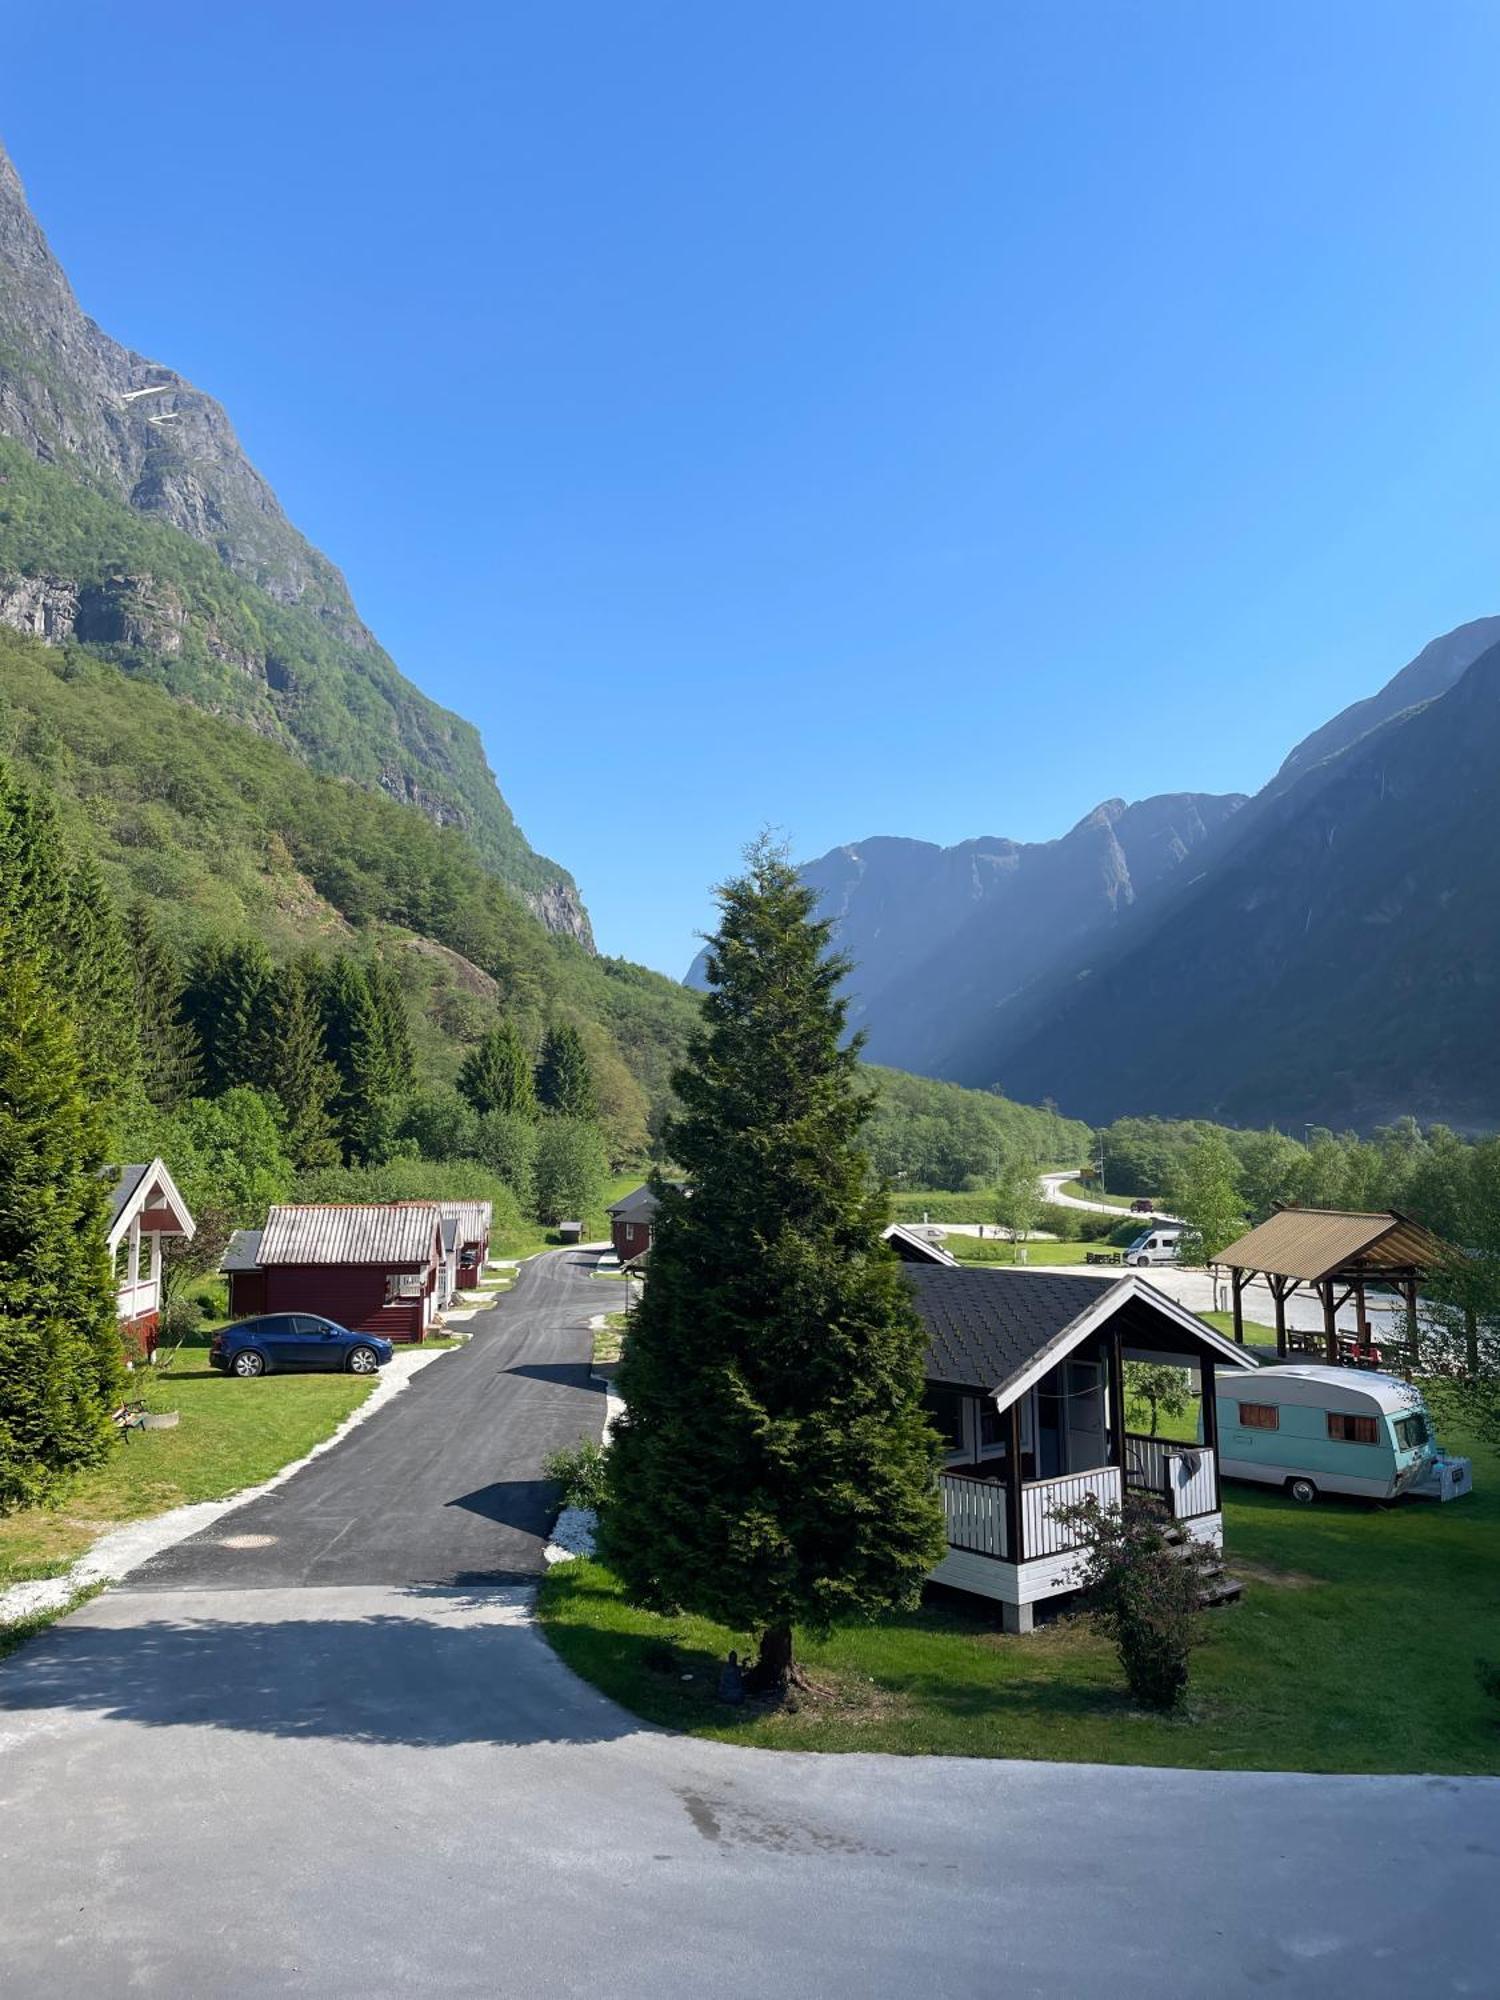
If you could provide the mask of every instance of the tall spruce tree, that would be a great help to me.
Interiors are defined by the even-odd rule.
[[[340,1142],[330,1107],[339,1085],[339,1076],[328,1056],[322,1008],[323,969],[311,955],[304,955],[278,971],[273,1008],[275,1040],[272,1089],[282,1111],[287,1153],[299,1170],[338,1164],[340,1157]]]
[[[551,1028],[544,1038],[536,1073],[535,1093],[540,1106],[558,1116],[591,1122],[598,1117],[598,1105],[589,1061],[581,1034],[571,1023],[563,1022]]]
[[[321,996],[323,1028],[327,1055],[337,1079],[330,1109],[345,1161],[358,1164],[380,1157],[397,1083],[391,1069],[387,1034],[362,964],[348,953],[335,958],[323,976]]]
[[[937,1441],[922,1409],[924,1339],[900,1268],[880,1240],[887,1207],[860,1139],[873,1102],[858,1076],[858,1041],[842,1047],[846,1007],[836,994],[847,964],[828,953],[829,924],[813,920],[814,895],[765,841],[749,851],[746,874],[719,890],[722,922],[709,950],[703,1024],[674,1083],[682,1106],[666,1137],[690,1192],[654,1180],[659,1203],[650,1274],[620,1374],[626,1409],[614,1426],[605,1552],[639,1600],[688,1610],[759,1635],[753,1685],[781,1691],[793,1670],[793,1633],[911,1603],[945,1543],[934,1477]]]
[[[17,942],[14,932],[0,926],[0,1508],[36,1499],[63,1473],[95,1461],[107,1451],[113,1435],[109,1414],[120,1393],[122,1363],[114,1286],[105,1244],[108,1183],[102,1176],[105,1126],[101,1107],[85,1090],[74,1027],[56,995],[50,961]]]
[[[3,866],[0,870],[0,920],[5,921],[13,950],[29,955],[38,966],[60,969],[68,895],[67,866],[55,810],[49,796],[24,784],[9,768],[0,763],[0,825],[3,829]]]
[[[147,1100],[159,1110],[174,1111],[194,1096],[201,1077],[197,1037],[184,1012],[185,975],[183,966],[163,934],[148,904],[138,900],[130,910],[128,927],[133,960],[135,1014],[141,1054],[141,1085]]]
[[[415,1056],[411,1038],[410,1021],[405,995],[399,979],[391,969],[379,959],[371,959],[366,966],[366,975],[384,1042],[385,1059],[392,1090],[400,1095],[414,1088],[416,1077]]]
[[[117,1106],[136,1083],[140,1066],[140,1047],[135,1001],[135,971],[125,929],[93,856],[83,851],[74,856],[68,869],[66,905],[58,948],[64,971],[64,995],[74,1022],[82,1083],[90,1096],[106,1107]]]
[[[203,1084],[210,1097],[241,1084],[265,1091],[273,1090],[276,1058],[275,1009],[277,974],[268,952],[257,938],[209,940],[196,955],[186,987],[185,1008],[201,1050]]]
[[[456,1078],[458,1090],[481,1115],[498,1111],[534,1120],[537,1110],[532,1060],[516,1029],[508,1022],[502,1022],[483,1037],[466,1055]]]

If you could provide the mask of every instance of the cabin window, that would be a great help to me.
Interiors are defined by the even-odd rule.
[[[1327,1433],[1329,1440],[1362,1444],[1376,1444],[1379,1440],[1377,1420],[1373,1416],[1356,1415],[1329,1411],[1326,1415]]]
[[[1429,1433],[1425,1415],[1419,1412],[1397,1420],[1394,1427],[1398,1444],[1402,1450],[1417,1450],[1428,1441]]]
[[[411,1301],[420,1297],[423,1289],[423,1276],[418,1273],[393,1273],[386,1276],[385,1303],[390,1304]]]
[[[1239,1403],[1239,1420],[1242,1427],[1271,1431],[1279,1430],[1279,1413],[1278,1406],[1243,1402]]]
[[[981,1456],[1004,1454],[1008,1449],[1008,1424],[991,1399],[983,1398],[977,1403],[979,1450]]]
[[[945,1457],[968,1457],[965,1410],[968,1399],[957,1391],[944,1388],[928,1387],[925,1396],[927,1413],[941,1436]]]

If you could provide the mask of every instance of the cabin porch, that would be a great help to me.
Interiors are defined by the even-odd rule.
[[[1035,1603],[1075,1588],[1077,1533],[1059,1515],[1090,1497],[1116,1507],[1127,1489],[1154,1493],[1188,1535],[1222,1546],[1213,1362],[1189,1335],[1158,1325],[1131,1342],[1117,1321],[1102,1328],[1002,1406],[1001,1396],[931,1383],[927,1404],[949,1447],[938,1483],[947,1524],[948,1552],[930,1579],[999,1601],[1006,1630],[1030,1631]],[[1130,1422],[1127,1365],[1134,1359],[1181,1368],[1188,1401],[1173,1426],[1183,1436],[1154,1436]]]

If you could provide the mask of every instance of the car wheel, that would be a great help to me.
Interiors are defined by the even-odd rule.
[[[1312,1480],[1304,1477],[1290,1479],[1287,1483],[1287,1490],[1291,1498],[1300,1504],[1311,1504],[1317,1499],[1318,1489]]]
[[[361,1375],[367,1375],[377,1372],[379,1365],[378,1357],[372,1348],[365,1346],[356,1346],[349,1354],[346,1365],[349,1372]]]
[[[235,1375],[242,1378],[257,1377],[265,1373],[266,1365],[263,1355],[253,1350],[245,1349],[235,1355],[232,1364],[232,1370]]]

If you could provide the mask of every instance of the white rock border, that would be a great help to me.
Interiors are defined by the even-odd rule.
[[[81,1591],[120,1581],[159,1552],[215,1523],[224,1516],[276,1489],[318,1456],[336,1446],[349,1433],[397,1396],[422,1368],[459,1348],[407,1354],[397,1353],[382,1372],[372,1393],[325,1439],[263,1483],[217,1501],[193,1503],[109,1530],[61,1576],[16,1584],[0,1592],[0,1625],[41,1613],[63,1611]],[[126,1438],[120,1449],[133,1449],[132,1441]]]
[[[548,1566],[582,1557],[591,1557],[596,1551],[597,1515],[594,1509],[565,1507],[559,1513],[544,1550],[544,1561]],[[625,1408],[623,1400],[606,1388],[606,1411],[600,1439],[606,1445],[615,1419]]]

